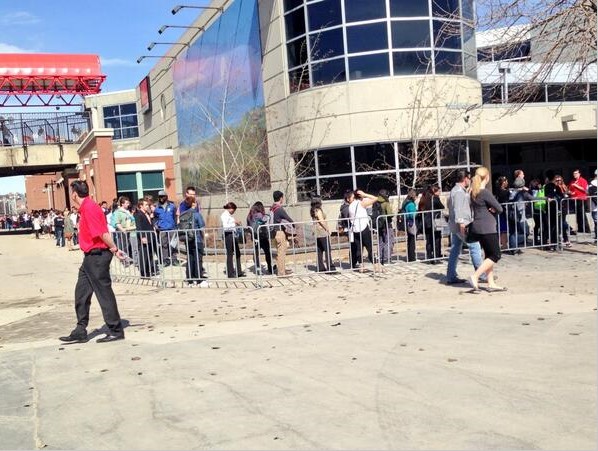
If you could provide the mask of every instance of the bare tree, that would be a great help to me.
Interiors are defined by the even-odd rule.
[[[496,42],[481,49],[483,60],[527,60],[526,64],[513,64],[513,69],[518,71],[520,82],[509,87],[508,93],[499,93],[502,87],[496,86],[496,97],[514,104],[520,104],[545,98],[543,84],[557,77],[566,81],[551,89],[561,90],[553,93],[555,99],[574,98],[587,99],[592,80],[588,80],[588,68],[596,63],[596,32],[597,4],[596,0],[477,0],[478,30],[483,30]]]

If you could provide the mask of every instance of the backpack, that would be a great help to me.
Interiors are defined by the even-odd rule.
[[[350,219],[349,204],[345,202],[343,202],[340,207],[340,211],[337,223],[337,228],[340,230],[345,231],[349,228],[350,224]]]
[[[179,223],[177,227],[180,230],[178,234],[179,238],[190,242],[195,241],[196,238],[194,228],[194,217],[195,209],[191,208],[182,213],[179,217]]]
[[[269,239],[270,235],[269,231],[270,227],[261,227],[259,226],[270,225],[271,223],[271,217],[274,215],[263,215],[261,218],[252,220],[251,225],[254,239],[258,239],[261,240],[265,239]]]
[[[383,214],[382,210],[382,206],[380,202],[376,201],[372,206],[370,216],[373,229],[377,230],[378,228],[378,221],[379,217]]]

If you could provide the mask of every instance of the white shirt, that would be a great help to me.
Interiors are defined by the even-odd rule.
[[[221,221],[223,229],[227,231],[234,230],[236,226],[235,218],[226,210],[221,214]]]
[[[367,228],[369,224],[369,217],[367,211],[361,204],[361,200],[354,200],[349,206],[349,212],[351,221],[352,219],[351,231],[355,233],[361,232]]]
[[[77,214],[75,213],[71,213],[70,216],[71,222],[72,222],[74,227],[77,227]]]

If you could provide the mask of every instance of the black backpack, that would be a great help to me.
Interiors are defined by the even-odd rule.
[[[179,223],[177,227],[180,230],[178,234],[180,239],[186,239],[189,241],[194,241],[196,237],[195,233],[192,229],[194,228],[194,217],[195,209],[191,208],[182,213],[179,217]]]
[[[380,202],[378,201],[377,201],[372,205],[370,217],[372,222],[372,227],[377,230],[379,225],[378,223],[379,221],[379,217],[383,214],[382,210],[382,206]]]

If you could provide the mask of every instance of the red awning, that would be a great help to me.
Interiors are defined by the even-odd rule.
[[[70,94],[85,95],[99,93],[101,85],[106,77],[101,73],[100,60],[97,55],[65,54],[0,54],[0,95],[51,95]]]

